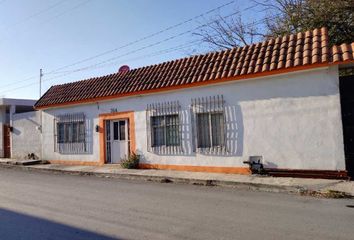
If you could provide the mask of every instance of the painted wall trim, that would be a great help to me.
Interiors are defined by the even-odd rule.
[[[138,95],[143,95],[151,93],[156,93],[195,87],[209,85],[213,85],[233,81],[247,80],[256,78],[269,76],[282,74],[295,72],[324,67],[328,67],[333,65],[337,65],[341,64],[354,62],[354,59],[349,61],[333,63],[321,63],[309,65],[295,67],[270,71],[238,76],[228,77],[211,80],[203,82],[196,82],[188,84],[166,87],[155,89],[141,91],[131,92],[122,94],[100,97],[81,100],[48,105],[44,106],[36,107],[34,108],[38,110],[41,109],[47,109],[51,108],[67,106],[72,105],[94,103],[100,101],[111,100],[126,97]]]
[[[236,174],[240,174],[247,175],[251,174],[250,168],[246,167],[227,167],[207,166],[202,166],[182,165],[172,165],[152,164],[147,164],[141,163],[143,164],[139,164],[139,168],[144,169],[150,169],[171,170],[183,171],[202,172],[217,173]]]
[[[111,120],[128,119],[129,121],[129,127],[130,145],[130,149],[129,150],[131,154],[136,151],[135,127],[134,112],[135,111],[126,111],[124,112],[107,113],[101,114],[99,116],[99,140],[100,158],[99,162],[101,165],[105,164],[106,158],[106,140],[105,142],[106,136],[105,121],[107,120]]]

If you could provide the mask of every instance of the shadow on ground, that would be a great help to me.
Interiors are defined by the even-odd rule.
[[[78,228],[55,222],[41,218],[32,216],[3,209],[0,208],[0,239],[13,240],[25,239],[28,240],[39,240],[43,239],[58,240],[68,239],[79,240],[119,240],[119,238],[114,238]]]

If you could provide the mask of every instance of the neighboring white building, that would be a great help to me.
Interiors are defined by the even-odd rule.
[[[14,114],[18,113],[22,113],[32,111],[34,111],[33,107],[37,100],[18,99],[0,98],[0,158],[10,158],[12,155],[12,136],[11,132],[13,131],[13,118]]]
[[[12,128],[13,129],[11,133],[12,139],[12,143],[11,150],[12,148],[12,153],[11,157],[15,159],[41,159],[41,146],[42,148],[41,139],[41,134],[40,111],[29,111],[31,112],[17,113],[13,115]]]
[[[248,161],[251,156],[261,156],[262,162],[266,168],[293,171],[333,172],[339,176],[345,175],[347,170],[344,150],[339,83],[339,68],[353,66],[353,52],[354,44],[329,47],[326,29],[317,29],[313,31],[270,40],[262,43],[178,60],[142,68],[119,72],[107,76],[51,87],[36,104],[36,108],[42,111],[42,159],[57,163],[99,165],[109,163],[118,163],[132,151],[141,155],[141,168],[150,168],[249,174],[249,167],[242,162]]]

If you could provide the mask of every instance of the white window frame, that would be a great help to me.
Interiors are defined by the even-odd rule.
[[[87,132],[86,119],[84,113],[76,113],[72,114],[59,115],[54,118],[54,148],[55,152],[58,152],[62,154],[80,154],[88,152],[87,139]]]
[[[58,122],[57,125],[57,142],[60,143],[84,143],[85,141],[85,123],[84,121],[80,121],[78,122]],[[62,126],[63,132],[60,131]]]
[[[170,147],[179,146],[180,144],[179,119],[179,115],[177,114],[168,114],[170,115],[152,116],[150,117],[151,127],[151,147]],[[155,140],[155,136],[156,136],[155,132],[158,128],[162,128],[163,130],[163,136],[162,144],[157,144]],[[168,132],[168,127],[177,127],[177,131],[176,129],[171,131],[171,132],[175,132],[175,136],[172,141],[168,141],[169,137]],[[162,124],[160,125],[154,125],[154,119],[156,118],[162,118]],[[169,124],[167,122],[167,118],[169,117],[174,117],[176,118],[174,122],[175,123]],[[156,141],[160,143],[160,140]]]
[[[168,102],[148,104],[146,112],[147,132],[147,144],[148,144],[147,148],[149,152],[153,152],[159,154],[178,154],[183,152],[182,146],[181,125],[181,120],[180,105],[178,101],[171,101],[173,102]],[[167,129],[168,126],[177,128],[176,136],[174,137],[178,138],[172,141],[177,143],[174,144],[168,144],[167,141],[168,136],[166,136],[168,132]],[[154,129],[159,128],[157,127],[163,128],[163,132],[164,136],[163,137],[162,144],[156,144],[154,137],[155,134]],[[170,125],[166,125],[166,120],[169,116],[173,116],[177,117],[177,121]],[[153,125],[155,117],[162,118],[162,125],[160,126]]]
[[[193,149],[198,153],[217,154],[222,154],[227,153],[227,132],[225,112],[225,101],[223,95],[215,95],[217,96],[212,96],[196,98],[192,99],[191,108],[192,121],[194,140],[194,145]],[[208,114],[208,124],[209,128],[207,132],[208,136],[207,141],[209,141],[208,145],[200,141],[200,137],[202,133],[200,132],[202,128],[198,126],[199,122],[199,118],[201,114]],[[221,120],[219,124],[220,130],[218,131],[220,134],[220,144],[213,144],[213,130],[212,115],[214,114],[221,114]]]
[[[224,120],[223,122],[224,117],[224,113],[222,112],[204,112],[200,113],[196,113],[196,122],[197,128],[196,126],[197,132],[197,148],[210,148],[221,147],[219,148],[225,147],[225,136],[224,138],[225,133]],[[207,131],[206,129],[200,129],[206,126],[199,126],[199,119],[200,115],[207,115],[208,127]],[[222,120],[218,122],[221,125],[217,126],[215,125],[216,123],[213,123],[212,116],[214,115],[221,115]],[[215,140],[214,132],[215,134],[214,128],[220,128],[218,132],[220,133],[220,136],[216,136],[221,140],[217,141],[220,143],[214,143],[214,138]],[[201,141],[201,132],[199,131],[204,131],[208,136],[205,140],[205,138]],[[205,142],[209,142],[208,144],[205,144]]]

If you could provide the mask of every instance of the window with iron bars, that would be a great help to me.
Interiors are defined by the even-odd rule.
[[[67,114],[65,115],[60,115],[55,118],[55,151],[60,153],[69,154],[75,154],[86,153],[88,149],[87,145],[86,136],[86,123],[84,114]]]
[[[152,116],[151,119],[152,141],[152,147],[169,146],[179,146],[180,142],[179,131],[179,117],[176,113],[172,115],[156,116]]]
[[[174,154],[182,152],[181,141],[181,134],[180,111],[180,106],[178,100],[173,102],[168,102],[149,104],[147,107],[147,116],[148,150],[159,154]]]
[[[195,145],[198,152],[209,153],[221,153],[227,151],[226,146],[226,129],[224,107],[224,100],[222,95],[215,96],[205,97],[200,98],[192,99],[192,111],[195,141]]]
[[[76,122],[60,123],[61,122],[57,123],[58,135],[58,143],[81,143],[85,142],[85,123],[83,122]]]
[[[224,129],[223,112],[218,112],[214,113],[208,112],[210,113],[197,113],[197,138],[198,148],[225,147],[224,138]]]

